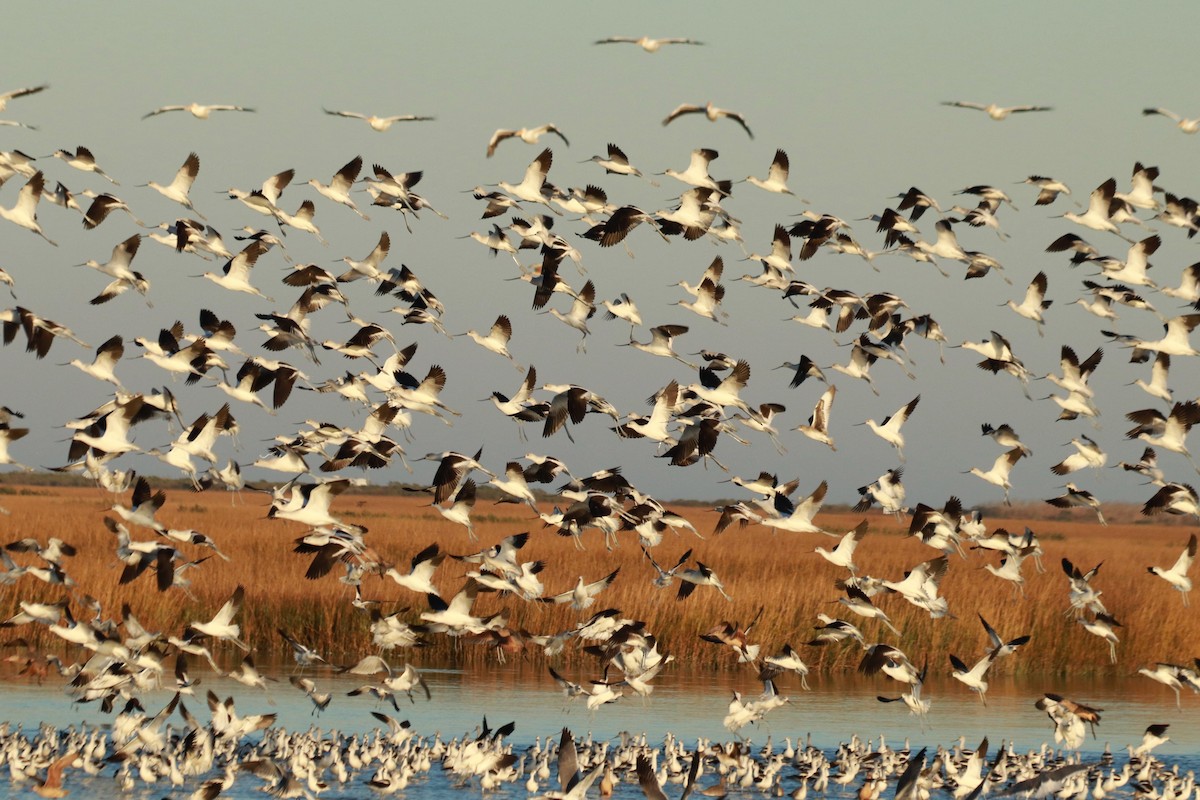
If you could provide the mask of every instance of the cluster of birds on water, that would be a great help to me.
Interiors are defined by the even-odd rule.
[[[1188,797],[1195,788],[1194,774],[1164,765],[1152,752],[1169,739],[1166,725],[1151,725],[1120,767],[1108,746],[1095,761],[1083,761],[1078,753],[1063,755],[1046,746],[1021,753],[1004,741],[992,754],[986,737],[973,749],[961,738],[952,746],[913,752],[906,739],[902,748],[852,735],[831,753],[788,736],[777,747],[770,736],[760,748],[747,741],[721,743],[700,737],[693,748],[669,732],[658,746],[626,731],[608,740],[580,739],[568,728],[524,747],[512,743],[513,722],[491,729],[486,718],[476,730],[444,741],[440,733],[425,736],[384,713],[372,712],[385,725],[363,735],[313,728],[297,733],[273,726],[273,715],[238,715],[232,700],[207,693],[213,722],[203,725],[177,696],[153,717],[139,707],[123,710],[108,729],[84,726],[62,730],[44,725],[31,735],[18,730],[0,729],[0,757],[17,791],[28,788],[41,797],[65,797],[64,774],[69,767],[97,777],[116,763],[116,785],[124,792],[137,791],[140,783],[154,787],[184,788],[210,774],[187,797],[211,800],[231,789],[243,774],[273,797],[318,797],[325,793],[356,792],[361,784],[383,797],[434,785],[436,770],[454,787],[478,786],[484,795],[519,792],[549,800],[581,800],[591,792],[603,797],[627,795],[621,786],[634,784],[648,800],[667,800],[667,789],[681,785],[680,800],[693,795],[714,798],[750,793],[803,800],[810,794],[876,800],[892,787],[897,800],[921,800],[942,791],[958,799],[975,800],[985,792],[1000,796],[1079,798],[1117,796],[1131,789],[1135,797]],[[187,731],[175,733],[164,720],[178,709]]]
[[[167,496],[131,463],[150,455],[201,490],[213,487],[269,493],[269,517],[305,527],[293,549],[312,558],[304,577],[317,581],[342,568],[380,653],[413,648],[435,635],[462,636],[489,646],[499,661],[533,647],[552,659],[574,640],[599,660],[604,675],[584,686],[548,667],[563,694],[594,711],[630,694],[647,697],[672,657],[645,624],[609,607],[562,631],[533,633],[501,612],[483,617],[472,610],[482,591],[586,611],[620,575],[584,576],[563,592],[548,591],[539,578],[545,563],[520,559],[528,531],[459,555],[434,541],[404,564],[372,547],[368,531],[334,513],[336,498],[365,479],[332,474],[410,465],[404,446],[421,436],[424,416],[449,426],[462,414],[441,397],[453,369],[417,361],[418,341],[401,348],[391,325],[357,315],[368,294],[400,303],[384,312],[435,336],[465,337],[523,374],[515,392],[491,391],[489,399],[525,442],[529,424],[555,443],[598,415],[624,440],[648,439],[670,467],[723,467],[717,443],[762,437],[783,455],[783,402],[749,403],[750,361],[715,350],[678,351],[689,325],[645,323],[629,289],[603,301],[593,278],[576,287],[561,272],[574,266],[582,281],[592,248],[625,247],[642,234],[671,242],[711,242],[762,270],[737,280],[805,310],[790,321],[852,339],[849,361],[822,367],[807,355],[786,363],[792,389],[823,387],[806,421],[790,429],[835,452],[832,372],[880,394],[869,369],[880,360],[913,379],[909,336],[981,354],[980,369],[1015,380],[1026,397],[1035,378],[1056,384],[1060,420],[1093,422],[1100,412],[1089,379],[1103,361],[1102,346],[1083,359],[1062,344],[1057,373],[1034,375],[1001,332],[953,346],[937,321],[896,294],[816,286],[796,277],[797,264],[821,256],[852,256],[879,273],[886,254],[982,280],[993,271],[1011,285],[998,258],[960,245],[957,231],[986,228],[1006,240],[1000,216],[1016,210],[1012,196],[994,185],[967,186],[977,205],[948,207],[913,186],[869,218],[883,242],[874,252],[835,214],[806,211],[753,253],[729,209],[736,182],[709,175],[718,152],[696,147],[685,169],[658,173],[687,185],[671,207],[652,212],[612,201],[596,183],[566,190],[549,182],[555,151],[543,148],[520,178],[472,190],[490,230],[468,234],[491,254],[509,256],[532,293],[531,304],[579,334],[577,352],[584,352],[600,305],[613,325],[629,324],[628,347],[697,372],[694,382],[673,379],[652,391],[649,414],[623,412],[590,386],[543,382],[511,352],[515,313],[501,313],[487,332],[448,333],[445,305],[410,267],[387,264],[392,236],[382,230],[364,258],[343,257],[339,271],[293,260],[297,233],[326,243],[314,221],[317,212],[398,213],[407,230],[443,214],[414,189],[424,176],[351,158],[290,215],[282,203],[295,169],[226,192],[250,221],[229,243],[192,202],[201,156],[190,152],[169,182],[143,184],[183,209],[179,218],[147,225],[86,145],[40,157],[0,150],[0,184],[21,184],[0,217],[54,245],[37,212],[48,205],[76,215],[87,232],[123,224],[151,231],[122,234],[107,260],[82,263],[108,280],[90,305],[152,301],[150,278],[132,266],[147,238],[186,258],[224,263],[199,277],[264,303],[254,328],[267,337],[253,353],[236,323],[205,307],[195,328],[183,321],[131,340],[141,358],[171,376],[173,387],[128,386],[125,330],[68,364],[106,386],[111,397],[73,421],[63,472],[82,475],[113,496],[108,526],[123,585],[152,574],[159,591],[185,591],[225,553],[208,533],[174,527],[161,513]],[[747,742],[647,745],[644,739],[577,744],[571,734],[521,752],[506,741],[511,725],[444,742],[376,710],[381,727],[366,735],[295,733],[274,727],[274,714],[238,716],[232,698],[205,697],[213,718],[205,725],[187,710],[196,659],[250,688],[266,688],[236,620],[248,593],[240,586],[211,619],[185,622],[179,634],[146,631],[128,605],[117,615],[92,600],[70,575],[71,544],[36,534],[12,541],[1,552],[0,582],[23,590],[6,628],[41,625],[88,657],[71,665],[18,639],[8,660],[39,680],[53,670],[68,679],[72,697],[116,713],[108,729],[2,731],[0,753],[14,786],[61,797],[67,767],[97,775],[114,764],[122,785],[207,778],[192,795],[212,799],[249,771],[276,797],[315,796],[334,782],[362,781],[383,795],[400,791],[435,764],[486,791],[523,778],[530,793],[542,791],[557,756],[559,787],[543,796],[578,800],[592,788],[634,779],[651,800],[677,782],[687,797],[707,770],[721,775],[708,797],[749,788],[797,797],[860,781],[859,798],[873,800],[896,778],[898,797],[926,797],[939,787],[971,799],[993,783],[1001,793],[1101,798],[1132,780],[1144,796],[1186,797],[1193,783],[1151,757],[1168,726],[1153,724],[1122,769],[1038,751],[942,749],[930,758],[853,738],[831,757],[812,747],[752,750]],[[896,698],[925,728],[931,700],[921,692],[927,675],[896,643],[874,639],[852,622],[872,619],[883,636],[903,637],[878,600],[895,593],[934,618],[954,618],[938,583],[969,547],[1002,559],[982,566],[1023,595],[1025,560],[1043,571],[1036,533],[993,530],[957,499],[909,507],[904,488],[904,423],[921,409],[919,393],[880,422],[864,420],[901,462],[860,489],[859,513],[878,506],[938,554],[893,580],[861,575],[854,558],[869,523],[842,534],[825,531],[816,520],[830,486],[796,499],[802,479],[728,477],[749,498],[723,506],[715,531],[703,533],[614,468],[577,476],[561,458],[531,451],[494,470],[478,452],[432,451],[421,459],[438,465],[421,492],[474,542],[471,515],[483,484],[582,549],[591,530],[610,548],[636,536],[650,581],[684,601],[698,590],[733,598],[716,565],[662,554],[665,534],[716,535],[737,524],[832,536],[838,544],[815,551],[843,571],[837,583],[849,620],[820,614],[808,647],[851,641],[863,649],[860,672],[887,675],[905,688]],[[1142,513],[1200,516],[1196,489],[1158,464],[1160,450],[1193,463],[1185,438],[1200,416],[1200,402],[1176,399],[1168,382],[1171,359],[1198,355],[1189,338],[1200,319],[1200,262],[1184,268],[1177,287],[1154,282],[1147,271],[1166,234],[1191,239],[1200,227],[1196,200],[1160,188],[1157,168],[1137,163],[1126,192],[1110,177],[1092,190],[1086,212],[1061,214],[1076,227],[1045,247],[1092,271],[1075,303],[1111,327],[1120,313],[1160,316],[1165,335],[1154,339],[1102,330],[1107,341],[1149,372],[1135,381],[1156,404],[1126,413],[1142,456],[1116,465],[1156,486]],[[790,701],[776,689],[780,675],[793,675],[807,688],[803,655],[788,643],[767,656],[752,638],[757,616],[745,625],[724,620],[703,635],[755,671],[762,695],[735,693],[723,725],[734,735]],[[240,432],[234,411],[275,416],[296,389],[315,392],[367,418],[354,426],[310,419],[248,464],[217,453]],[[1101,600],[1097,573],[1064,559],[1066,614],[1106,643],[1115,664],[1120,624]],[[396,696],[432,695],[416,666],[395,666],[376,653],[337,670],[369,680],[351,692],[401,709]],[[21,341],[37,360],[70,344],[93,349],[67,326],[17,304],[0,312],[4,345]],[[679,280],[681,308],[712,324],[726,325],[724,256],[697,258],[698,283]],[[1056,743],[1078,752],[1103,710],[1049,693],[1036,703],[1052,722]],[[1030,640],[1002,636],[980,615],[987,652],[972,664],[950,653],[951,674],[986,704],[987,670]],[[1011,470],[1033,454],[1011,424],[981,425],[1003,450],[990,467],[968,470],[1009,497]],[[387,615],[362,589],[374,577],[426,597],[428,611]],[[1094,438],[1081,432],[1070,441],[1076,451],[1049,468],[1059,477],[1108,467],[1108,456]],[[1009,308],[1044,336],[1050,276],[1041,270]],[[23,412],[5,407],[0,412],[0,464],[29,469],[19,459]],[[1163,663],[1139,671],[1174,690],[1200,691],[1200,666]],[[589,160],[615,179],[657,182],[612,144]],[[1173,565],[1146,567],[1188,602],[1194,533]],[[754,189],[792,198],[788,154],[776,149],[765,178],[745,177]],[[299,296],[282,312],[254,276],[273,258],[287,264],[283,286]],[[485,155],[512,139],[536,146],[547,133],[571,146],[564,131],[550,123],[493,133]],[[679,104],[661,123],[691,115],[735,123],[753,140],[745,115],[709,104]],[[1087,507],[1105,524],[1099,498],[1070,481],[1049,503],[1059,508]],[[144,119],[182,110],[203,121],[216,112],[254,112],[244,105],[192,103],[155,108]],[[447,558],[467,566],[462,587],[448,602],[432,579]],[[312,324],[329,307],[357,329],[348,339],[321,339]],[[948,106],[979,110],[995,120],[1051,108],[953,101]],[[1035,205],[1050,206],[1072,191],[1062,181],[1034,174]],[[326,661],[295,632],[277,631],[305,671]],[[186,422],[177,381],[221,403]],[[364,121],[376,132],[431,116],[324,112]],[[322,712],[333,699],[312,676],[292,674],[289,682]],[[318,371],[328,350],[363,368],[328,377]],[[650,51],[695,40],[609,37]],[[149,717],[139,698],[162,688],[175,697]],[[1147,108],[1193,134],[1200,124],[1163,108]],[[33,86],[0,94],[0,108],[48,89]],[[1154,222],[1180,230],[1130,239],[1125,232]],[[77,172],[104,181],[101,191],[68,189]],[[279,483],[246,483],[242,467],[282,476]],[[0,279],[17,300],[22,277],[0,269]],[[1150,301],[1182,303],[1191,310],[1169,317]],[[225,645],[246,653],[235,668],[223,669]],[[133,438],[152,427],[161,444],[146,449]],[[937,216],[932,240],[918,230],[928,211]],[[557,218],[581,223],[570,239]],[[56,160],[72,170],[54,179]]]

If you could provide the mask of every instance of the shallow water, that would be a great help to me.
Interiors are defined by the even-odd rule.
[[[203,695],[209,688],[222,698],[233,695],[239,714],[278,713],[277,726],[296,731],[317,727],[349,734],[373,731],[380,725],[368,712],[376,710],[410,721],[417,735],[447,739],[476,731],[485,713],[492,728],[510,721],[517,723],[510,741],[518,753],[539,738],[556,737],[565,725],[579,737],[611,738],[624,731],[645,735],[655,745],[669,730],[692,745],[698,736],[723,741],[735,738],[721,725],[734,689],[755,696],[762,688],[748,673],[701,674],[667,670],[650,698],[628,697],[589,713],[578,698],[569,703],[549,678],[527,667],[501,666],[484,674],[432,669],[423,671],[432,693],[432,700],[402,701],[400,713],[365,696],[348,698],[345,693],[365,681],[309,670],[320,690],[335,693],[330,707],[317,717],[309,700],[287,683],[287,667],[272,673],[282,678],[269,692],[248,689],[229,680],[204,676],[196,697],[183,697],[184,703],[202,721],[209,715]],[[1010,740],[1018,751],[1033,750],[1052,737],[1051,723],[1032,704],[1043,692],[1060,690],[1060,682],[1023,678],[997,679],[989,689],[987,706],[952,679],[930,677],[925,693],[933,702],[926,731],[900,704],[881,704],[875,695],[899,695],[898,684],[886,679],[865,680],[855,676],[815,677],[806,693],[796,679],[780,678],[780,692],[792,700],[769,714],[763,724],[739,731],[758,748],[771,736],[778,750],[786,736],[830,751],[853,734],[898,746],[907,740],[913,748],[955,744],[961,735],[971,748],[987,735],[993,749]],[[1139,742],[1147,725],[1167,722],[1171,739],[1154,753],[1186,770],[1200,766],[1200,699],[1187,692],[1182,711],[1176,709],[1172,691],[1142,678],[1094,679],[1074,679],[1066,696],[1104,709],[1097,739],[1088,739],[1082,751],[1095,757],[1109,743],[1121,765],[1124,747]],[[42,687],[10,682],[0,695],[0,717],[31,732],[42,722],[59,727],[110,722],[94,704],[74,705],[61,687],[48,683]],[[407,787],[406,795],[441,800],[457,790],[435,766],[429,775]],[[117,787],[108,777],[91,778],[72,770],[66,782],[83,796],[117,796]],[[141,787],[135,797],[185,796],[200,784],[196,779],[182,787]],[[345,787],[331,787],[321,797],[360,797],[370,794],[363,774]],[[263,781],[244,774],[224,797],[256,797]],[[168,692],[156,692],[142,698],[149,715],[171,700]],[[523,781],[500,792],[500,796],[524,797]],[[636,785],[622,786],[617,796],[642,796]],[[789,792],[798,782],[785,778],[784,789]],[[183,723],[178,714],[170,721],[177,731]]]

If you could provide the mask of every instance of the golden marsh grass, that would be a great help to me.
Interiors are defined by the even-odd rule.
[[[1035,505],[1010,509],[1008,518],[985,518],[990,530],[1034,528],[1043,543],[1045,574],[1026,562],[1024,597],[981,567],[999,563],[1001,556],[981,550],[952,556],[942,590],[955,617],[937,620],[894,595],[878,600],[904,635],[898,640],[877,622],[855,619],[838,603],[833,581],[845,574],[812,551],[834,541],[819,534],[776,533],[758,525],[711,535],[718,514],[705,506],[675,505],[706,538],[668,533],[654,554],[660,563],[671,564],[687,549],[720,575],[733,601],[704,586],[684,601],[650,583],[655,576],[632,533],[624,533],[616,549],[606,551],[598,531],[585,534],[586,551],[545,529],[527,507],[479,502],[475,515],[479,542],[470,542],[464,530],[443,520],[422,497],[356,493],[341,496],[333,507],[345,520],[369,527],[368,542],[403,571],[413,555],[434,541],[455,555],[472,552],[525,529],[532,534],[520,560],[545,560],[541,578],[549,595],[569,589],[580,575],[590,582],[620,567],[616,582],[586,611],[481,593],[475,609],[484,614],[507,610],[510,628],[546,634],[567,629],[596,611],[611,607],[646,623],[667,651],[694,668],[723,668],[734,664],[733,652],[698,639],[719,620],[749,621],[761,605],[767,608],[751,636],[768,655],[789,641],[816,671],[853,669],[861,651],[848,645],[807,647],[818,612],[852,619],[871,639],[899,644],[918,664],[925,657],[940,671],[952,652],[971,663],[987,642],[976,615],[981,612],[1005,638],[1031,633],[1031,645],[993,666],[996,673],[1127,675],[1158,660],[1190,664],[1200,622],[1166,583],[1146,571],[1149,565],[1172,566],[1194,527],[1173,519],[1144,520],[1131,509],[1113,509],[1111,525],[1102,528],[1086,513],[1046,513]],[[101,522],[110,499],[88,488],[16,487],[0,498],[9,515],[0,518],[1,541],[58,536],[80,550],[64,567],[76,584],[74,596],[90,595],[100,603],[103,617],[118,619],[124,602],[147,628],[176,636],[189,621],[207,621],[240,583],[247,599],[239,617],[244,637],[263,661],[284,657],[286,646],[275,631],[282,626],[335,662],[352,661],[371,650],[368,616],[352,607],[353,588],[340,581],[340,569],[317,581],[304,580],[309,558],[291,553],[303,526],[265,519],[268,497],[247,492],[235,503],[228,494],[170,491],[159,518],[173,528],[193,528],[211,536],[232,561],[211,558],[192,572],[191,596],[176,588],[160,594],[149,574],[121,587],[113,537]],[[839,535],[866,518],[871,526],[855,557],[861,573],[898,581],[905,570],[938,554],[905,534],[905,526],[884,515],[824,511],[816,522]],[[1121,622],[1118,665],[1110,665],[1107,646],[1067,616],[1067,580],[1059,564],[1064,555],[1085,570],[1104,562],[1094,582],[1110,612]],[[425,664],[472,666],[495,657],[479,644],[436,637],[419,653],[392,654]],[[371,574],[363,579],[363,596],[383,601],[385,613],[407,605],[403,618],[415,624],[427,600]],[[0,614],[12,615],[20,599],[53,601],[67,592],[28,576],[0,588]],[[446,600],[460,588],[469,565],[447,559],[433,579]],[[60,653],[64,646],[37,624],[8,630],[7,640],[19,637]],[[241,654],[227,645],[217,646],[217,660],[232,668]],[[561,658],[568,663],[588,659],[573,642]],[[532,646],[522,656],[535,666],[545,657]],[[198,558],[210,552],[181,544],[184,554]],[[18,564],[35,564],[34,556],[16,553]],[[91,615],[75,599],[71,606],[76,615]],[[150,539],[150,531],[134,530],[134,538]]]

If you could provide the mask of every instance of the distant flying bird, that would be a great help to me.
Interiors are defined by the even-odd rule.
[[[752,140],[754,136],[744,118],[740,113],[716,107],[710,101],[703,106],[688,104],[681,104],[667,115],[661,123],[665,126],[682,115],[694,113],[702,113],[711,121],[716,121],[722,118],[727,117],[737,122],[745,131]]]
[[[499,143],[510,138],[519,138],[527,144],[537,144],[543,134],[553,133],[563,140],[564,144],[569,146],[569,142],[563,133],[551,122],[534,128],[506,129],[497,129],[493,134],[487,146],[487,157],[492,157]]]
[[[324,113],[330,115],[363,120],[374,130],[380,132],[387,131],[395,122],[418,121],[431,121],[436,118],[430,116],[408,115],[398,115],[382,117],[354,112],[323,109]]]
[[[673,37],[655,38],[644,36],[639,37],[619,36],[612,36],[597,40],[593,44],[622,43],[629,43],[638,45],[645,51],[651,53],[657,52],[664,45],[674,44],[701,45],[705,43],[688,38]],[[0,106],[1,111],[4,106]],[[33,90],[24,90],[28,92]]]
[[[1002,107],[993,103],[989,104],[961,101],[943,101],[942,105],[983,111],[993,120],[1003,120],[1015,113],[1043,111],[1051,111],[1052,107],[1045,106],[1021,105],[1010,107]]]
[[[1194,134],[1200,130],[1200,118],[1185,118],[1178,114],[1167,109],[1159,107],[1153,108],[1145,108],[1142,113],[1146,116],[1157,115],[1165,116],[1175,121],[1176,125],[1183,133],[1190,134]],[[0,111],[4,107],[0,104]]]
[[[38,93],[50,87],[48,83],[38,86],[18,89],[0,93],[0,111],[4,111],[7,107],[8,102],[13,99]]]
[[[192,114],[196,119],[208,119],[212,112],[221,111],[255,112],[255,109],[236,105],[219,104],[208,105],[192,103],[184,105],[168,105],[160,107],[144,115],[142,120],[161,114],[174,111],[186,111]]]

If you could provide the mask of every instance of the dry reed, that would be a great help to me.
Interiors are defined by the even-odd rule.
[[[483,614],[507,610],[510,629],[544,633],[566,630],[599,609],[618,608],[628,618],[643,620],[669,653],[695,668],[727,668],[736,662],[732,652],[698,638],[721,619],[748,622],[762,605],[766,611],[750,636],[769,654],[789,641],[817,672],[853,669],[861,652],[849,645],[806,647],[818,612],[850,618],[832,582],[845,574],[813,552],[814,545],[830,546],[833,540],[818,534],[776,533],[758,526],[711,535],[717,514],[705,507],[678,506],[706,538],[669,534],[655,552],[660,563],[673,562],[686,548],[717,572],[734,599],[731,603],[707,587],[699,587],[689,600],[675,601],[675,590],[653,587],[654,573],[630,532],[609,552],[596,531],[585,534],[586,551],[548,531],[524,506],[479,504],[475,516],[480,542],[470,542],[462,528],[447,523],[420,498],[350,493],[334,505],[345,520],[369,527],[368,542],[403,570],[411,556],[435,540],[450,553],[467,554],[524,529],[533,533],[520,559],[546,561],[542,578],[548,595],[569,589],[579,576],[592,581],[620,567],[616,582],[587,611],[482,593],[475,609]],[[1144,520],[1128,509],[1112,513],[1118,522],[1102,528],[1087,513],[1045,513],[1035,506],[1010,510],[1011,518],[988,520],[989,529],[1033,527],[1044,545],[1045,574],[1026,562],[1024,595],[981,568],[984,563],[999,564],[1000,556],[983,550],[952,556],[942,588],[954,617],[936,620],[893,595],[878,600],[904,635],[898,640],[876,622],[853,619],[872,638],[898,644],[918,663],[927,658],[933,670],[948,669],[948,652],[970,662],[984,651],[986,639],[976,614],[981,612],[1004,637],[1032,634],[1031,645],[994,666],[994,673],[1063,674],[1127,674],[1156,661],[1188,663],[1193,655],[1182,643],[1196,641],[1200,623],[1178,594],[1145,568],[1174,564],[1191,529],[1173,520]],[[371,650],[367,616],[351,606],[353,588],[340,581],[337,571],[317,581],[304,580],[307,557],[292,554],[293,540],[305,531],[298,525],[265,519],[266,498],[248,493],[234,504],[226,494],[172,491],[159,517],[173,528],[194,528],[210,535],[233,560],[211,558],[192,573],[191,597],[178,588],[160,594],[149,575],[120,587],[113,538],[101,522],[109,500],[90,489],[45,488],[9,490],[0,500],[11,513],[0,521],[0,541],[57,536],[80,549],[64,566],[74,582],[72,611],[88,615],[78,600],[86,593],[100,603],[104,617],[117,618],[124,602],[147,628],[177,635],[188,622],[208,620],[239,583],[247,589],[240,617],[244,637],[264,662],[284,657],[286,646],[274,631],[281,626],[335,662],[348,662]],[[861,573],[897,581],[909,568],[938,554],[905,534],[904,525],[874,512],[856,558]],[[1067,580],[1059,565],[1064,555],[1086,570],[1103,561],[1095,583],[1111,613],[1121,622],[1118,665],[1109,664],[1107,644],[1084,631],[1067,611]],[[484,645],[435,636],[421,652],[394,655],[429,665],[476,666],[494,657]],[[402,617],[415,624],[427,601],[373,574],[363,580],[363,596],[383,601],[385,612],[408,606]],[[50,601],[67,592],[26,576],[0,588],[0,614],[10,615],[21,599]],[[434,578],[446,599],[460,588],[468,565],[447,559]],[[64,645],[36,624],[10,630],[8,640],[21,636],[37,646],[62,652]],[[826,510],[816,520],[831,532],[846,532],[865,516]],[[241,654],[222,644],[217,658],[231,668]],[[574,642],[559,659],[583,663],[588,659]],[[545,656],[531,646],[521,655],[536,666]],[[180,546],[192,558],[209,554],[202,549]],[[14,554],[17,563],[34,564],[32,555]],[[151,538],[148,531],[134,530],[134,538]]]

